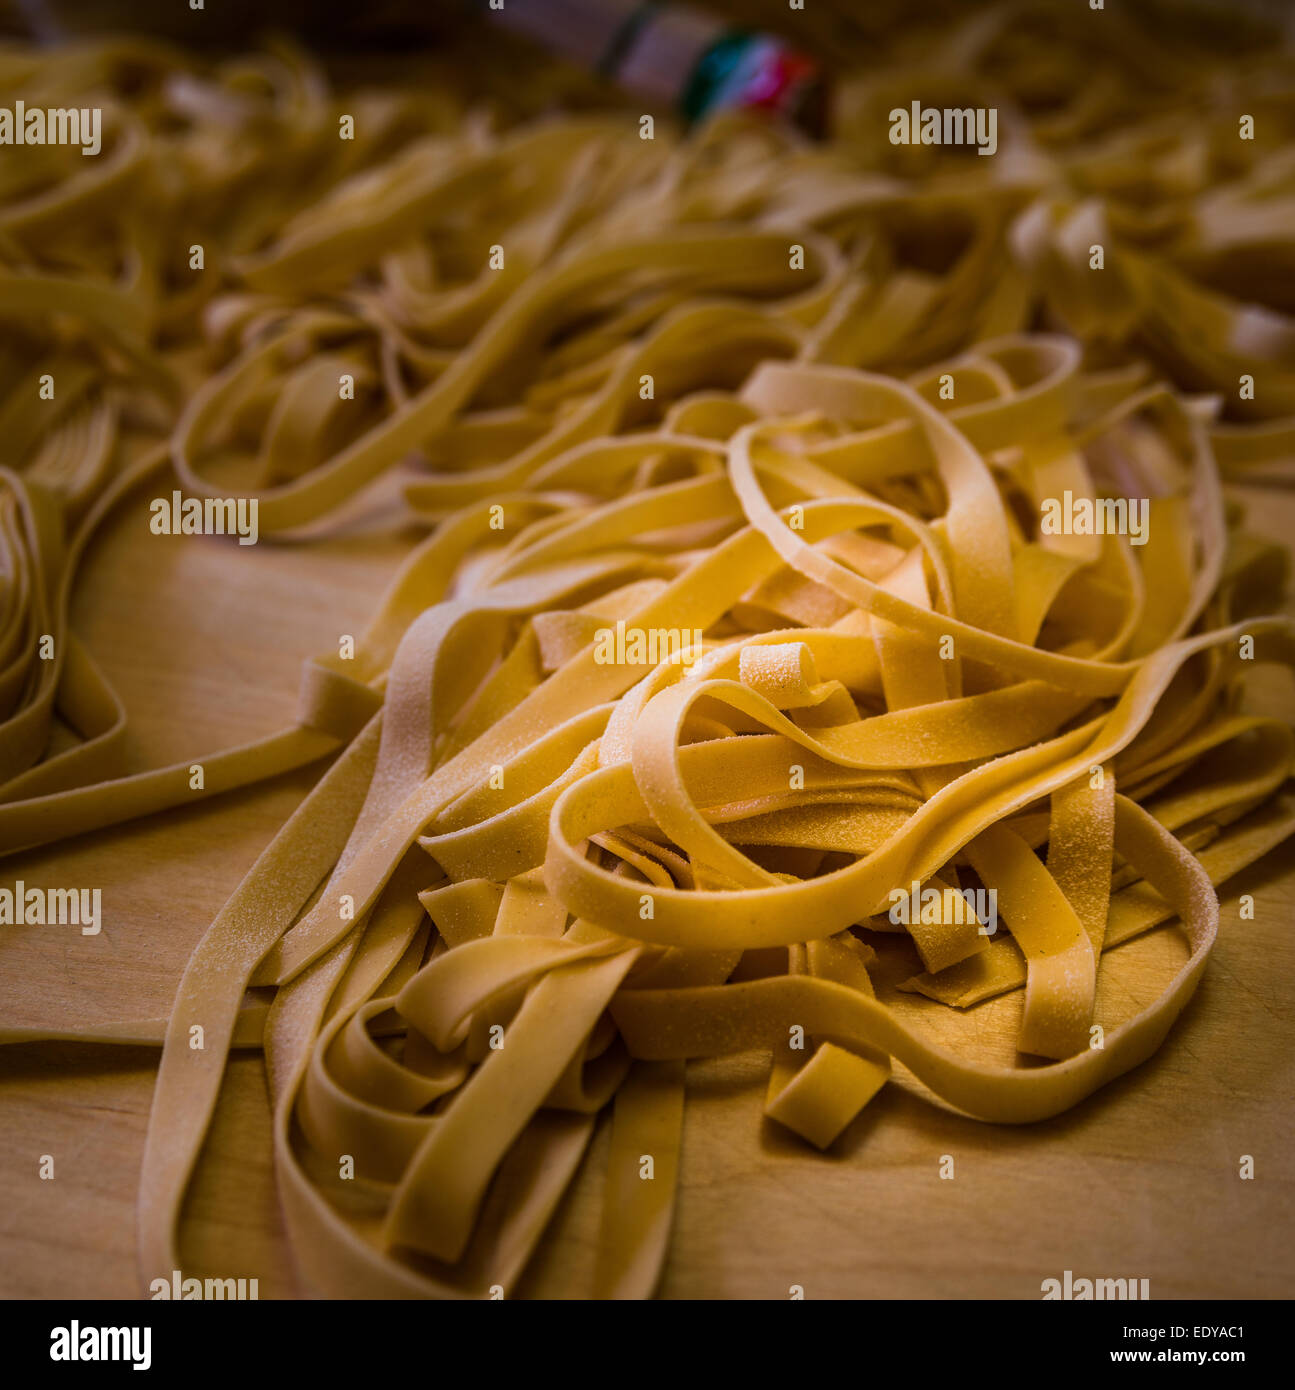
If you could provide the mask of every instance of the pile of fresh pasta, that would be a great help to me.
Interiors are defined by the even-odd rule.
[[[1280,602],[1285,552],[1247,533],[1226,481],[1289,482],[1295,446],[1295,170],[1289,57],[1279,49],[1158,55],[1120,29],[1019,7],[984,15],[908,64],[842,80],[832,141],[733,114],[683,133],[661,112],[647,140],[634,105],[561,116],[566,78],[530,72],[528,103],[476,105],[445,81],[340,88],[287,47],[211,65],[138,41],[0,52],[0,99],[104,107],[101,156],[53,146],[0,158],[1,850],[10,855],[314,765],[319,778],[194,949],[169,1016],[84,1032],[7,1028],[3,1041],[74,1037],[161,1045],[160,1066],[138,1198],[142,1284],[184,1270],[179,1215],[233,1048],[263,1048],[273,1108],[275,1170],[293,1254],[310,1288],[335,1297],[511,1296],[564,1193],[586,1177],[594,1126],[609,1124],[600,1235],[581,1295],[648,1297],[668,1255],[690,1061],[761,1049],[771,1058],[764,1113],[824,1149],[891,1083],[982,1120],[1020,1124],[1058,1114],[1153,1054],[1198,985],[1219,926],[1217,885],[1295,831],[1290,723],[1247,711],[1245,677],[1295,654]],[[126,710],[67,618],[81,556],[145,483],[200,499],[258,498],[261,545],[327,531],[385,476],[427,533],[394,575],[356,649],[307,662],[294,726],[207,759],[202,793],[183,765],[129,772]],[[1160,998],[1139,1013],[1094,1022],[1096,980],[1112,947],[1169,922],[1186,936],[1187,958]],[[885,112],[913,101],[998,107],[999,152],[890,146]],[[1020,989],[1019,1066],[978,1062],[923,1023]],[[1048,502],[1145,504],[1145,535],[1044,530]],[[912,886],[994,894],[996,931],[971,917],[890,911]],[[898,937],[912,956],[901,1010],[869,970]]]

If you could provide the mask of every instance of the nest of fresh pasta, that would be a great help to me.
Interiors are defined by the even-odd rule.
[[[338,148],[339,96],[292,54],[201,73],[161,50],[7,59],[0,73],[54,93],[88,76],[117,94],[104,163],[71,171],[57,150],[0,214],[0,318],[14,324],[2,417],[17,444],[0,518],[9,563],[0,845],[9,853],[193,801],[187,766],[129,771],[121,701],[68,626],[68,598],[83,552],[145,480],[196,500],[256,499],[262,544],[338,522],[376,478],[399,476],[407,514],[425,527],[357,642],[308,662],[293,727],[207,758],[206,796],[315,763],[321,776],[196,947],[167,1019],[130,1019],[83,1036],[162,1047],[141,1190],[141,1266],[147,1281],[183,1268],[177,1220],[232,1047],[263,1048],[273,1104],[275,1169],[294,1252],[311,1283],[332,1296],[470,1296],[513,1291],[607,1116],[603,1216],[588,1291],[613,1298],[651,1294],[666,1256],[681,1156],[689,1063],[759,1049],[769,1058],[763,1113],[810,1144],[827,1149],[888,1085],[993,1123],[1028,1123],[1066,1110],[1153,1054],[1197,987],[1220,925],[1216,887],[1295,830],[1291,724],[1246,705],[1247,676],[1295,654],[1278,602],[1285,552],[1249,534],[1222,484],[1289,471],[1295,361],[1282,308],[1235,299],[1223,261],[1289,254],[1289,163],[1265,144],[1210,162],[1219,120],[1206,107],[1178,130],[1179,180],[1154,228],[1109,123],[1138,99],[1104,91],[1042,133],[1020,112],[1004,160],[870,167],[866,141],[816,147],[782,128],[730,118],[647,142],[621,114],[499,128],[410,90],[361,109],[359,144]],[[1156,1000],[1123,1012],[1097,995],[1114,947],[1172,922],[1186,951]],[[1020,1016],[1006,1056],[984,1056],[971,1008],[1016,993]],[[988,82],[993,34],[980,34],[965,82]],[[860,124],[878,95],[865,87],[846,108]],[[9,1028],[6,1041],[80,1034]],[[1226,173],[1231,217],[1208,191]]]

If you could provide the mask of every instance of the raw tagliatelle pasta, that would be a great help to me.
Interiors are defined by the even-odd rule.
[[[1045,142],[1022,116],[1009,159],[893,176],[869,171],[847,141],[819,150],[786,131],[734,119],[646,143],[623,114],[493,128],[408,95],[377,106],[360,148],[335,151],[338,100],[291,54],[198,76],[165,52],[127,46],[64,59],[6,58],[5,85],[65,90],[72,80],[130,87],[96,171],[71,175],[58,159],[0,213],[0,307],[18,387],[0,407],[17,443],[0,516],[6,555],[0,849],[12,852],[192,801],[187,765],[127,773],[122,705],[66,622],[70,590],[85,546],[148,479],[196,498],[257,497],[264,539],[335,519],[364,485],[415,457],[403,497],[431,532],[404,561],[354,652],[308,662],[294,728],[205,760],[207,795],[332,759],[194,950],[170,1015],[93,1031],[5,1028],[0,1041],[69,1036],[162,1045],[139,1194],[143,1286],[184,1269],[178,1219],[233,1047],[263,1047],[273,1105],[275,1167],[292,1247],[308,1284],[334,1297],[486,1296],[514,1291],[562,1196],[579,1178],[598,1114],[611,1111],[601,1232],[584,1294],[646,1297],[658,1282],[673,1216],[689,1061],[759,1048],[771,1054],[765,1114],[825,1149],[888,1083],[987,1121],[1020,1124],[1058,1114],[1152,1055],[1197,986],[1219,926],[1215,886],[1295,830],[1290,724],[1247,712],[1242,681],[1254,665],[1295,659],[1290,621],[1271,615],[1285,555],[1248,534],[1222,492],[1219,463],[1272,470],[1289,456],[1290,344],[1147,248],[1111,253],[1114,282],[1090,302],[1075,290],[1076,247],[1118,199],[1070,205],[1127,153],[1077,149],[1105,120],[1100,102]],[[1094,1029],[1096,979],[1110,948],[1177,919],[1188,959],[1152,1006]],[[921,1023],[1021,988],[1020,1067],[974,1062]],[[1074,509],[1117,498],[1145,510],[1143,535],[1051,533],[1040,518],[1063,495]],[[891,909],[914,886],[993,894],[998,922]],[[913,956],[902,1010],[873,986],[876,950],[903,935]],[[213,225],[211,267],[189,285],[177,267]],[[69,383],[40,415],[26,372]],[[1257,379],[1253,398],[1232,409],[1237,363]],[[259,180],[239,138],[262,147],[272,176]],[[56,717],[80,737],[49,755]],[[1182,296],[1200,315],[1176,337]]]

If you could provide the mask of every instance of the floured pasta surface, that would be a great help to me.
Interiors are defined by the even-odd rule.
[[[1246,533],[1220,476],[1289,470],[1295,363],[1282,305],[1256,309],[1224,288],[1233,256],[1290,260],[1291,170],[1272,142],[1221,154],[1219,101],[1168,131],[1154,109],[1131,144],[1127,89],[1039,118],[1018,110],[998,157],[900,164],[871,147],[890,85],[850,84],[836,144],[733,118],[645,142],[627,113],[505,125],[419,93],[335,97],[313,67],[286,53],[198,74],[164,50],[120,46],[0,61],[6,88],[116,92],[104,153],[87,173],[53,148],[0,210],[0,310],[14,389],[0,405],[13,444],[0,519],[7,562],[0,848],[12,852],[192,801],[187,764],[127,776],[122,705],[66,621],[81,553],[143,481],[205,501],[256,497],[262,541],[336,520],[370,482],[408,464],[403,498],[429,532],[396,574],[355,651],[308,662],[295,727],[205,760],[207,795],[317,762],[322,775],[194,950],[169,1017],[39,1035],[160,1043],[161,1062],[139,1192],[142,1283],[185,1269],[178,1219],[232,1047],[263,1047],[274,1110],[275,1168],[293,1250],[309,1283],[329,1296],[483,1296],[514,1289],[609,1109],[603,1224],[584,1294],[648,1296],[666,1258],[679,1163],[688,1062],[758,1048],[772,1055],[764,1112],[824,1148],[890,1083],[989,1122],[1028,1123],[1063,1111],[1153,1054],[1198,984],[1219,925],[1215,886],[1295,829],[1289,723],[1246,712],[1245,674],[1295,655],[1290,622],[1274,615],[1285,555]],[[1094,992],[1109,949],[1174,919],[1187,937],[1186,962],[1153,1005],[1095,1029]],[[922,1023],[1021,989],[1020,1066],[986,1064]],[[1013,40],[975,26],[931,80],[953,92],[1007,79]],[[877,996],[876,948],[902,934],[913,953],[904,1009]],[[1155,227],[1129,172],[1173,157],[1178,174]],[[80,737],[50,755],[55,716]],[[42,373],[60,385],[48,409],[36,403]],[[957,905],[994,903],[986,922]]]

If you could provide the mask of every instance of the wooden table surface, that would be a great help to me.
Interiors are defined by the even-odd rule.
[[[1030,1127],[993,1127],[940,1110],[891,1083],[825,1155],[761,1117],[767,1059],[755,1054],[690,1067],[680,1195],[663,1297],[784,1297],[799,1283],[808,1297],[1036,1297],[1049,1276],[1149,1278],[1152,1299],[1295,1296],[1295,1145],[1292,981],[1295,977],[1295,848],[1284,845],[1223,888],[1223,926],[1201,988],[1156,1058],[1057,1119]],[[307,546],[255,545],[233,566],[217,538],[146,538],[146,497],[121,510],[82,575],[72,618],[131,711],[132,764],[143,767],[203,754],[292,723],[300,659],[361,630],[378,592],[417,536],[380,497],[344,535]],[[182,968],[200,934],[316,777],[313,770],[8,860],[0,882],[103,888],[104,928],[97,938],[55,926],[0,930],[0,1015],[8,1024],[56,1027],[168,1013]],[[135,1298],[135,1199],[156,1060],[153,1049],[44,1043],[0,1048],[0,1296]],[[235,1058],[188,1206],[182,1246],[185,1268],[220,1267],[259,1277],[262,1298],[299,1295],[274,1192],[261,1056],[244,1052]],[[606,1126],[600,1127],[587,1176],[560,1209],[520,1292],[563,1298],[588,1295]],[[1166,928],[1111,952],[1100,971],[1097,1018],[1109,1025],[1152,1000],[1187,954],[1179,933]],[[965,1013],[928,1011],[931,1027],[986,1058],[1011,1059],[1021,991]],[[1295,491],[1240,490],[1255,529],[1287,540],[1295,534]],[[1295,712],[1287,674],[1275,673],[1263,692],[1267,705]],[[1240,922],[1235,898],[1255,894],[1255,920]],[[42,1154],[54,1155],[55,1179],[38,1178]],[[1254,1180],[1238,1175],[1243,1154],[1254,1156]],[[954,1156],[954,1178],[940,1178],[941,1156]]]

